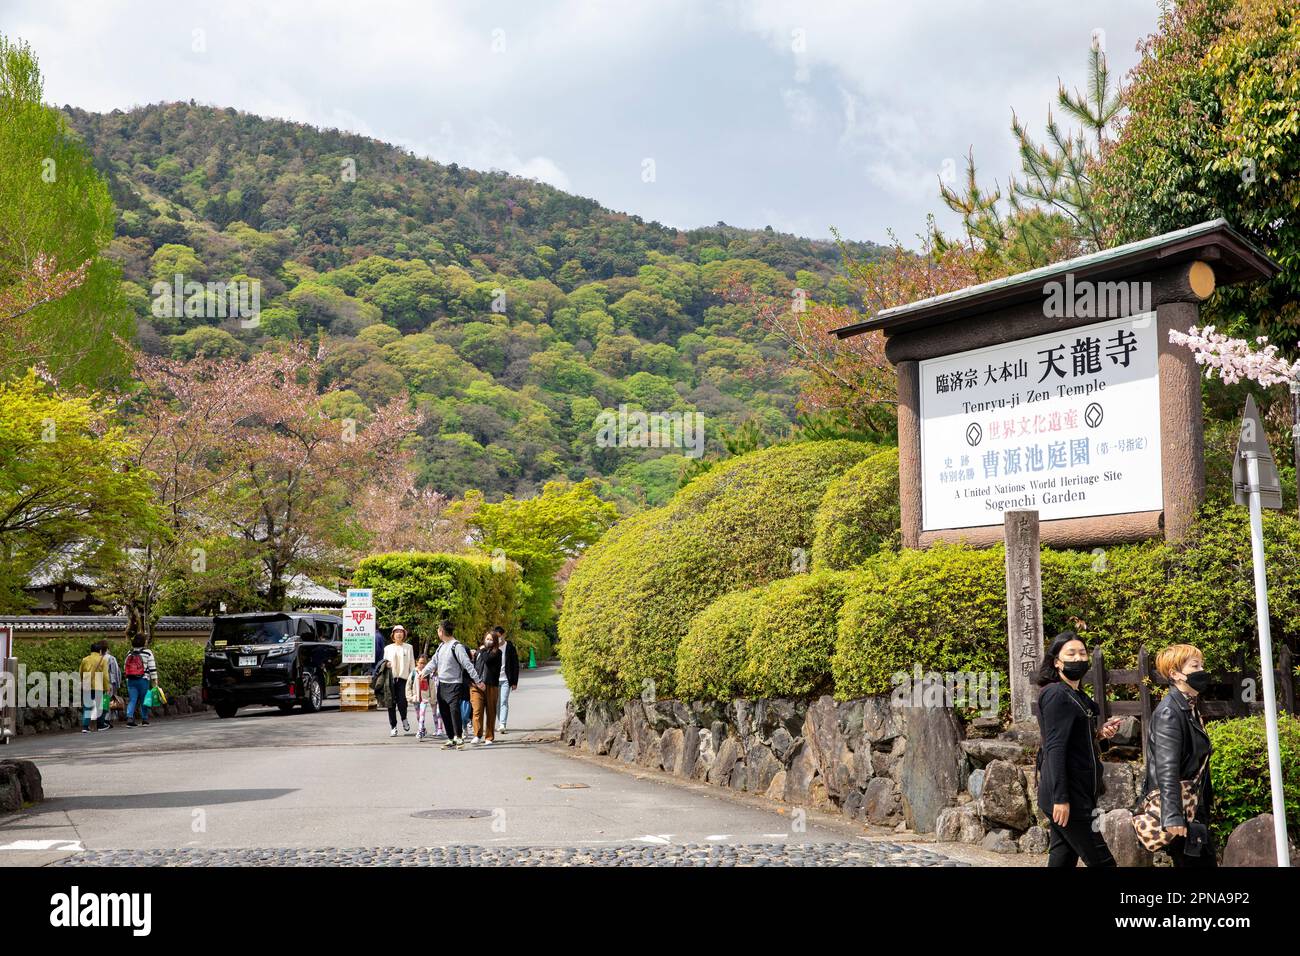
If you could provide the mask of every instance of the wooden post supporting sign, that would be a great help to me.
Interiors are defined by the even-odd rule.
[[[1039,530],[1039,519],[1037,510],[1010,510],[1004,513],[1004,524],[1009,663],[1012,719],[1015,723],[1033,721],[1032,705],[1035,698],[1036,676],[1042,660],[1043,638]]]

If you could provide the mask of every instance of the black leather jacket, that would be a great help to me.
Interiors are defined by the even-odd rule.
[[[1148,732],[1147,763],[1142,798],[1158,789],[1161,795],[1162,827],[1186,826],[1188,822],[1183,811],[1180,781],[1194,779],[1211,752],[1210,740],[1201,722],[1193,712],[1190,700],[1173,686],[1153,711]],[[1208,820],[1213,795],[1208,765],[1201,782],[1197,813],[1199,819]]]

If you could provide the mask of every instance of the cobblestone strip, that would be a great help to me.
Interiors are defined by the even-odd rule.
[[[288,848],[109,850],[79,852],[56,863],[60,866],[570,866],[965,866],[970,865],[942,854],[912,845],[882,842],[860,843],[751,844],[616,845],[592,847],[498,847],[465,845],[418,848],[383,847],[373,848]]]

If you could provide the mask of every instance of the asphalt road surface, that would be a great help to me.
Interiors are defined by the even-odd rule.
[[[789,811],[756,798],[741,799],[659,774],[623,770],[547,741],[558,733],[568,695],[557,668],[525,671],[511,702],[511,731],[492,746],[444,752],[440,740],[421,742],[413,736],[390,737],[386,712],[342,713],[333,700],[319,714],[281,714],[274,708],[250,708],[225,721],[208,714],[158,721],[147,727],[21,738],[0,749],[0,756],[32,758],[42,770],[47,800],[38,806],[0,819],[0,865],[74,864],[351,863],[505,862],[742,865],[755,863],[953,865],[958,859],[985,863],[978,851],[865,838],[860,829],[833,819],[793,821]]]

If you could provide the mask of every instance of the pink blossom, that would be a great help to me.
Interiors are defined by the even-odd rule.
[[[1292,364],[1277,354],[1278,346],[1269,344],[1266,336],[1258,336],[1255,341],[1261,348],[1256,351],[1246,339],[1234,339],[1217,332],[1212,325],[1199,330],[1193,326],[1186,334],[1171,330],[1169,336],[1170,343],[1183,345],[1193,350],[1194,362],[1206,367],[1206,376],[1213,378],[1216,372],[1225,383],[1234,384],[1243,380],[1253,381],[1263,386],[1290,384],[1300,380],[1300,359]]]

